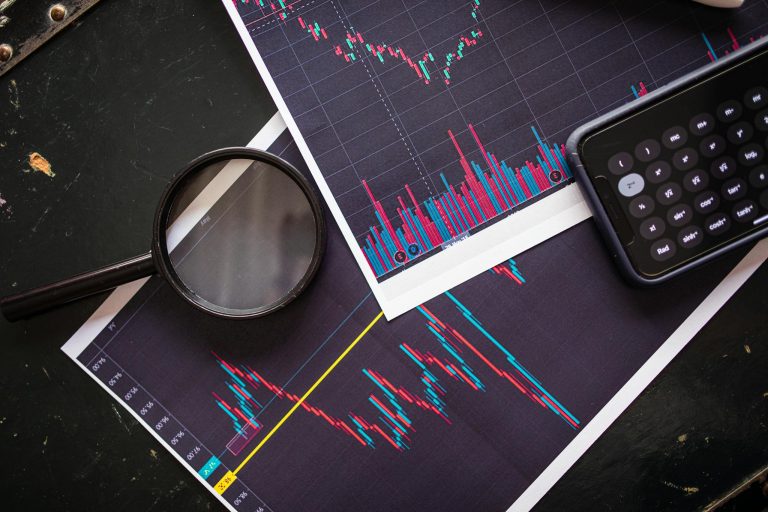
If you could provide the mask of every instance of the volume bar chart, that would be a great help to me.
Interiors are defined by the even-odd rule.
[[[399,225],[394,224],[366,181],[362,183],[374,207],[378,225],[371,226],[362,249],[369,264],[377,276],[381,276],[422,255],[457,240],[490,221],[512,212],[553,188],[572,179],[572,172],[567,162],[564,145],[547,145],[541,138],[535,127],[529,127],[537,141],[537,154],[534,160],[527,160],[519,167],[513,167],[485,148],[473,125],[466,126],[483,158],[482,164],[467,158],[452,131],[447,132],[458,155],[460,164],[464,172],[464,180],[456,185],[449,184],[444,173],[440,172],[440,179],[445,191],[418,204],[408,184],[403,187],[407,197],[397,196],[398,206],[395,217]]]

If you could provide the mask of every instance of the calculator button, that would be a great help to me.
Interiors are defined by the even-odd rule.
[[[761,86],[757,86],[746,92],[744,99],[744,104],[749,108],[755,110],[765,107],[768,103],[768,89]]]
[[[737,101],[733,100],[729,100],[720,104],[717,109],[717,116],[720,121],[729,123],[737,120],[741,116],[742,112],[742,107]]]
[[[655,204],[652,198],[647,195],[642,195],[633,199],[629,204],[629,209],[632,216],[639,219],[644,218],[651,214],[655,208]]]
[[[702,136],[708,134],[714,129],[715,121],[713,117],[708,113],[703,113],[693,117],[688,125],[691,132],[698,136]]]
[[[764,209],[768,209],[768,189],[764,191],[760,194],[759,200],[760,204]]]
[[[675,126],[665,131],[662,136],[662,142],[664,146],[670,149],[677,149],[681,147],[686,143],[688,138],[687,133],[683,127]]]
[[[685,171],[693,168],[698,162],[698,155],[692,148],[685,148],[676,152],[673,156],[673,164],[678,170]]]
[[[740,145],[750,140],[753,134],[753,127],[748,123],[743,121],[734,124],[728,129],[727,136],[729,141],[734,144]]]
[[[683,187],[690,192],[699,192],[705,189],[709,182],[709,175],[704,171],[700,169],[696,169],[687,173],[683,179]]]
[[[664,185],[660,186],[656,193],[656,197],[659,202],[664,205],[669,205],[679,201],[682,191],[679,185],[675,182],[671,182]]]
[[[713,162],[710,168],[711,174],[717,178],[722,179],[728,178],[734,174],[736,170],[736,162],[729,156],[719,158]]]
[[[668,180],[672,174],[671,169],[668,163],[663,161],[651,163],[647,168],[645,174],[647,180],[652,183],[658,184]]]
[[[764,110],[758,114],[755,119],[755,124],[759,130],[764,131],[768,131],[768,110]]]
[[[708,234],[713,235],[719,235],[725,233],[729,229],[731,225],[731,221],[727,215],[721,213],[717,213],[709,217],[705,222],[705,229]]]
[[[694,207],[697,212],[704,214],[712,212],[716,210],[720,203],[718,195],[712,191],[706,191],[696,197],[694,201]]]
[[[633,173],[621,178],[618,184],[618,189],[621,194],[626,197],[632,197],[642,192],[644,185],[643,177],[636,173]]]
[[[669,224],[675,227],[680,227],[686,225],[692,220],[693,214],[691,207],[685,204],[680,204],[672,207],[667,213],[667,220]]]
[[[660,146],[658,142],[652,139],[648,139],[638,144],[635,149],[635,155],[637,159],[643,162],[648,162],[658,157],[660,153]]]
[[[680,231],[677,238],[680,245],[684,248],[689,249],[695,247],[700,244],[703,239],[704,235],[700,227],[696,226],[689,226]]]
[[[608,161],[608,167],[611,172],[616,175],[621,175],[629,172],[632,168],[634,161],[630,153],[622,152],[611,157]]]
[[[750,200],[745,200],[734,205],[732,212],[732,217],[737,221],[743,223],[749,222],[757,216],[758,210],[756,203]]]
[[[761,162],[765,155],[764,149],[760,145],[752,143],[739,149],[737,156],[739,161],[742,165],[751,166],[755,165]]]
[[[765,187],[768,183],[768,166],[764,165],[755,168],[750,172],[749,177],[749,182],[752,186],[756,188],[760,188]]]
[[[722,154],[726,148],[726,142],[720,135],[712,135],[703,139],[700,144],[700,150],[703,155],[710,158],[716,157]]]
[[[741,178],[734,178],[723,184],[721,191],[723,198],[731,201],[740,199],[746,195],[747,191],[747,185]]]
[[[671,240],[666,238],[656,241],[651,247],[651,257],[658,262],[662,262],[671,258],[676,254],[676,244]]]
[[[648,240],[653,240],[663,235],[666,228],[666,226],[662,219],[658,217],[652,217],[640,223],[640,232],[643,237]]]

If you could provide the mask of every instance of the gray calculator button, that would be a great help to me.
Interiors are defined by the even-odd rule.
[[[739,145],[743,144],[750,140],[753,135],[754,131],[750,124],[742,121],[734,124],[728,129],[727,136],[729,141],[734,144]]]
[[[750,222],[757,216],[758,208],[755,202],[750,200],[745,200],[735,204],[732,210],[732,216],[737,222],[746,223]]]
[[[702,154],[707,157],[712,158],[719,156],[726,150],[726,141],[720,135],[710,135],[702,140],[699,147]]]
[[[662,236],[665,231],[666,226],[662,219],[658,217],[652,217],[640,223],[640,232],[643,237],[648,240],[653,240]]]
[[[718,196],[715,192],[708,190],[697,196],[694,200],[694,209],[701,214],[706,214],[715,211],[719,205],[720,201]]]
[[[708,113],[703,113],[693,117],[688,125],[691,132],[698,136],[702,136],[708,134],[714,129],[715,123],[713,116]]]
[[[655,184],[658,184],[668,180],[672,173],[670,165],[664,161],[660,161],[650,164],[646,169],[645,176],[648,181]]]
[[[636,173],[633,173],[621,178],[618,184],[618,189],[621,194],[626,197],[632,197],[642,192],[644,185],[643,177]]]
[[[747,194],[747,184],[741,178],[733,178],[722,185],[721,194],[724,199],[732,201],[740,199]]]
[[[752,186],[756,188],[760,188],[765,187],[768,183],[768,166],[762,165],[751,170],[749,176],[749,182]]]
[[[655,203],[651,197],[647,195],[642,195],[633,199],[629,204],[629,209],[632,216],[639,219],[644,218],[651,214],[655,208]]]
[[[667,213],[667,222],[674,227],[680,227],[689,223],[693,217],[693,211],[690,206],[683,204],[679,204],[670,208]]]
[[[611,172],[616,175],[621,175],[631,171],[634,161],[631,155],[626,152],[621,152],[611,157],[608,161],[608,167]]]
[[[729,123],[735,121],[742,116],[742,108],[740,103],[735,100],[729,100],[720,104],[717,109],[717,116],[720,121]]]
[[[766,109],[756,115],[755,124],[759,130],[764,131],[768,131],[768,109]]]
[[[765,153],[764,149],[760,145],[752,143],[740,148],[737,154],[738,159],[741,164],[747,166],[752,166],[758,164],[764,159]]]
[[[690,148],[679,149],[674,155],[672,159],[674,167],[682,171],[686,171],[695,167],[699,159],[697,152]]]
[[[724,156],[717,159],[711,164],[710,171],[713,176],[720,179],[725,179],[733,175],[736,171],[736,163],[734,159],[728,156]]]
[[[749,108],[754,110],[762,108],[768,105],[768,89],[762,86],[757,86],[747,91],[744,98],[744,104]]]
[[[676,182],[670,182],[659,187],[656,194],[656,198],[662,205],[669,205],[675,203],[680,199],[682,192],[681,188]]]
[[[676,254],[676,246],[674,242],[667,238],[656,241],[651,247],[651,257],[658,262],[662,262],[671,258]]]
[[[648,139],[636,145],[635,152],[635,157],[642,162],[648,162],[658,157],[660,153],[660,146],[658,142],[652,139]]]
[[[702,242],[704,235],[700,227],[696,226],[688,226],[680,231],[677,238],[680,245],[684,248],[688,249],[696,247]]]
[[[688,136],[686,130],[682,127],[676,126],[666,130],[662,135],[662,142],[664,146],[670,149],[677,149],[683,146],[687,142]]]
[[[709,235],[720,235],[728,231],[731,225],[730,219],[727,215],[720,213],[716,213],[705,220],[704,228]]]
[[[683,187],[690,192],[699,192],[705,189],[709,182],[709,175],[704,171],[700,169],[689,171],[683,178]]]

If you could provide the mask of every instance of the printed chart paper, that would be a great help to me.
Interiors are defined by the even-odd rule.
[[[389,320],[589,217],[589,212],[572,180],[562,144],[575,127],[703,65],[764,34],[768,25],[767,0],[752,0],[741,10],[726,12],[682,1],[641,2],[635,1],[460,0],[408,2],[400,0],[222,0],[281,111],[371,289]]]
[[[62,349],[159,440],[204,485],[231,511],[344,510],[505,511],[530,509],[767,257],[768,241],[763,241],[739,262],[745,251],[679,279],[676,286],[641,291],[625,285],[613,267],[590,220],[511,260],[504,262],[387,323],[361,275],[348,272],[353,260],[338,228],[330,225],[327,254],[313,285],[287,308],[259,320],[235,321],[214,318],[191,307],[158,277],[119,287]],[[296,147],[276,115],[253,143],[280,155],[308,174]],[[197,207],[183,213],[177,224],[193,235],[216,210]]]

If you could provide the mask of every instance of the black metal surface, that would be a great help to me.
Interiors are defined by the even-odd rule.
[[[153,213],[168,178],[186,162],[209,149],[245,144],[275,111],[219,1],[185,0],[162,2],[104,0],[69,29],[0,79],[0,195],[7,203],[0,207],[0,296],[50,282],[138,254],[149,249]],[[538,506],[538,510],[691,510],[703,507],[768,464],[768,388],[764,380],[768,363],[768,293],[768,269],[764,266]],[[103,294],[12,325],[0,319],[0,449],[4,510],[224,510],[217,500],[59,349],[104,298]],[[51,161],[56,177],[28,170],[28,154],[37,151]]]
[[[100,0],[66,0],[62,2],[39,0],[5,0],[0,3],[0,45],[5,45],[0,50],[0,77],[75,20]]]

